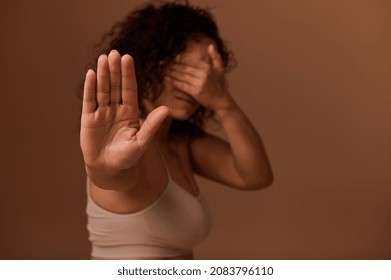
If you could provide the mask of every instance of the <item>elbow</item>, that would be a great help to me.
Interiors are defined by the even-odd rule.
[[[259,185],[259,189],[264,189],[269,187],[273,184],[274,180],[274,176],[273,178],[272,173],[269,177],[260,184]]]
[[[258,190],[262,190],[267,188],[271,186],[273,184],[273,180],[270,180],[266,181],[260,182],[256,184],[250,184],[245,187],[244,190],[254,191]]]
[[[261,190],[265,189],[269,187],[273,184],[274,180],[272,173],[268,174],[268,175],[261,178],[260,179],[253,182],[249,182],[244,184],[240,189],[243,190],[253,191],[257,190]]]

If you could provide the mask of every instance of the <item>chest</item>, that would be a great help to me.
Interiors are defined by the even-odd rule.
[[[152,143],[140,162],[139,178],[135,187],[126,192],[115,192],[101,189],[91,185],[91,197],[98,205],[107,210],[116,213],[126,214],[139,212],[155,202],[163,194],[169,183],[174,183],[186,193],[195,197],[199,196],[199,191],[192,170],[190,150],[187,142],[183,141],[175,141],[162,144],[156,142]]]

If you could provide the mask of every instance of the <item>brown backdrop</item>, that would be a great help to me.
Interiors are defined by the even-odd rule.
[[[213,232],[196,250],[196,258],[216,259],[391,259],[391,253],[391,147],[391,115],[390,52],[391,6],[389,1],[326,0],[322,1],[287,0],[207,1],[194,1],[194,3],[211,5],[224,37],[235,52],[239,65],[228,77],[233,95],[252,120],[262,136],[275,172],[275,183],[270,189],[257,192],[239,192],[205,180],[200,180],[200,184],[211,206],[214,216]],[[78,123],[80,104],[76,96],[77,84],[83,76],[93,45],[110,26],[142,1],[71,0],[67,1],[36,0],[32,1],[0,1],[0,8],[0,72],[1,105],[0,170],[0,259],[88,259],[90,250],[86,231],[84,170],[78,142]]]

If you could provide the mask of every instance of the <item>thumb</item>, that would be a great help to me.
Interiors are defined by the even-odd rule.
[[[212,64],[214,67],[215,68],[223,68],[223,66],[221,56],[214,45],[215,44],[210,44],[208,47],[207,52],[208,50],[208,54],[212,62]]]
[[[150,112],[145,120],[142,124],[140,129],[137,134],[137,140],[141,148],[142,147],[146,147],[150,142],[158,129],[170,112],[169,108],[165,106],[159,106],[159,107]]]

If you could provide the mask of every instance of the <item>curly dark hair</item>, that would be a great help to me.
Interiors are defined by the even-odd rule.
[[[98,52],[108,54],[114,48],[122,55],[130,54],[134,59],[138,88],[139,104],[143,118],[146,113],[141,101],[143,97],[155,100],[160,94],[163,88],[163,81],[166,69],[176,56],[185,50],[187,40],[192,39],[197,41],[204,37],[209,37],[215,42],[222,59],[223,65],[228,72],[234,64],[234,58],[232,52],[228,51],[225,43],[220,37],[217,26],[210,12],[206,9],[190,5],[187,0],[170,2],[154,1],[148,3],[133,11],[121,21],[115,24],[109,32],[104,35],[99,45],[107,45]],[[213,115],[201,106],[188,121],[174,120],[171,131],[176,132],[191,128],[191,132],[199,132],[203,130],[204,119]]]

